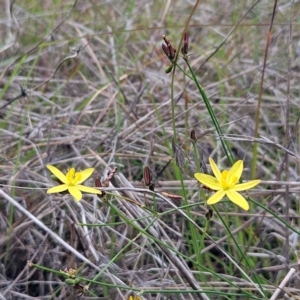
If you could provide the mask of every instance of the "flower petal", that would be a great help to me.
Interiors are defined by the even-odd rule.
[[[82,198],[82,194],[78,187],[76,186],[68,186],[68,190],[70,194],[74,197],[76,201],[80,201]]]
[[[242,191],[250,189],[254,187],[262,181],[260,180],[255,180],[251,181],[240,184],[235,185],[232,189],[232,190],[237,191]]]
[[[197,180],[209,188],[214,190],[218,190],[222,189],[222,187],[219,181],[214,177],[213,176],[202,173],[195,173],[194,176]]]
[[[249,211],[249,205],[245,198],[240,194],[233,190],[228,190],[227,189],[226,194],[231,201],[243,209],[247,211],[248,209]]]
[[[207,204],[210,205],[214,204],[220,201],[225,195],[225,191],[224,190],[220,190],[218,191],[214,194],[207,200]]]
[[[77,188],[81,191],[93,194],[100,194],[101,196],[102,192],[102,191],[96,189],[91,187],[89,187],[82,185],[77,185],[76,188]]]
[[[241,160],[239,160],[234,163],[234,164],[230,169],[228,174],[229,180],[229,181],[236,180],[234,181],[239,182],[239,180],[243,171],[243,161]]]
[[[47,190],[47,194],[57,193],[65,191],[69,188],[68,187],[66,184],[61,184],[63,185],[59,185],[51,188]]]
[[[213,159],[210,156],[209,158],[209,162],[212,169],[212,171],[215,176],[220,183],[221,181],[222,176],[220,171]]]
[[[80,180],[76,182],[76,184],[80,184],[89,178],[94,171],[94,168],[88,168],[80,172],[77,173],[80,173],[81,177],[81,179]]]
[[[65,175],[58,169],[55,167],[51,165],[47,165],[48,170],[58,178],[61,182],[65,184],[67,183],[67,179]]]
[[[76,171],[74,167],[73,167],[69,169],[66,175],[67,184],[69,185],[73,185],[75,175]]]

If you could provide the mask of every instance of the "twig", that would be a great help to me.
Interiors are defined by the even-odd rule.
[[[286,285],[295,272],[296,270],[293,268],[292,267],[286,276],[278,287],[275,291],[271,298],[269,299],[272,300],[276,300],[279,295],[283,290],[283,289]]]

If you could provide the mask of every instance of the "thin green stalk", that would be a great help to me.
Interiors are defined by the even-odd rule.
[[[118,288],[124,290],[128,290],[133,291],[144,294],[151,293],[156,293],[160,294],[161,293],[166,294],[170,293],[175,294],[191,294],[200,293],[202,292],[186,288],[182,289],[159,289],[152,288],[146,289],[147,288],[141,289],[140,287],[126,286],[120,285],[113,283],[109,283],[101,281],[101,282],[96,280],[78,276],[77,275],[74,277],[80,279],[81,282],[87,282],[90,284],[94,284],[104,286],[111,288]],[[35,268],[41,270],[63,276],[67,279],[70,278],[66,273],[52,269],[36,264],[31,264],[30,266]],[[220,291],[212,290],[208,290],[202,291],[208,294],[224,295],[224,292]],[[261,299],[256,296],[249,293],[245,292],[244,296],[247,296],[247,299]],[[237,293],[233,292],[227,294],[234,296],[234,295],[241,296],[241,290]],[[235,286],[237,290],[240,287]]]
[[[194,225],[189,222],[188,223],[188,228],[191,235],[191,241],[189,241],[195,254],[196,254],[197,265],[199,268],[202,264],[201,248],[200,241],[199,233],[194,226]],[[177,64],[174,64],[173,73],[172,72],[171,91],[171,103],[172,117],[173,135],[174,143],[176,143],[177,137],[176,131],[175,114],[174,90],[173,85],[174,87],[174,77],[175,71]],[[185,189],[181,169],[176,166],[175,165],[175,170],[176,172],[176,168],[179,172],[178,173],[181,184],[183,199],[184,197],[184,205],[188,205],[187,195],[185,191]],[[187,214],[189,218],[192,218],[192,216],[190,208],[188,207],[186,211]],[[178,55],[176,58],[177,59]]]
[[[142,234],[142,233],[143,232],[139,231],[135,238],[132,239],[114,256],[106,266],[102,268],[100,272],[93,278],[93,281],[96,281],[112,264],[119,258],[121,254],[135,242]],[[115,213],[122,217],[125,217],[125,215],[124,214],[120,215],[114,206],[109,203],[111,202],[108,202],[108,204]],[[154,218],[147,226],[145,229],[146,230],[152,226],[155,221],[156,223],[156,218]],[[125,219],[126,223],[130,223],[131,222],[127,216]],[[89,286],[91,283],[91,282],[87,285]]]
[[[119,215],[121,219],[123,219],[134,228],[147,237],[152,241],[157,244],[167,248],[173,252],[187,261],[189,261],[195,265],[198,265],[200,271],[203,271],[208,272],[212,274],[212,276],[215,276],[223,281],[228,283],[231,286],[240,289],[236,284],[220,274],[215,272],[212,270],[208,268],[203,265],[200,265],[194,260],[191,257],[184,254],[179,251],[175,248],[171,247],[170,245],[166,243],[162,240],[151,235],[147,230],[147,228],[143,228],[138,225],[132,220],[127,217],[127,216],[111,203],[109,203],[110,207],[115,210],[115,212]],[[249,293],[245,290],[246,291],[243,291],[248,298],[251,294]],[[151,224],[157,219],[155,218],[156,219],[152,220]],[[158,215],[157,218],[161,216],[162,215]],[[143,291],[146,292],[146,290]],[[140,290],[135,290],[138,291]]]
[[[201,237],[201,234],[195,227],[192,223],[188,222],[189,228],[188,226],[191,236],[191,241],[189,241],[196,256],[196,259],[199,270],[200,271],[203,264],[203,258],[200,250],[204,248],[204,233]],[[182,174],[180,171],[180,178],[182,190],[184,198],[184,205],[188,205],[187,194],[185,190],[184,182],[183,181]],[[191,210],[189,206],[186,207],[186,212],[189,217],[192,218],[192,215]],[[201,275],[199,280],[204,281],[203,275],[202,277]]]
[[[196,76],[192,68],[187,59],[186,58],[186,63],[191,73],[193,80],[195,83],[201,95],[215,127],[220,138],[222,146],[227,157],[231,165],[233,165],[234,161],[232,153],[229,146],[227,142],[224,138],[221,128],[213,110],[209,100],[204,91],[204,90],[197,80]]]
[[[294,226],[290,225],[286,220],[278,216],[278,215],[268,208],[260,203],[260,202],[253,200],[255,199],[250,198],[253,203],[258,206],[262,208],[272,215],[273,217],[281,222],[293,232],[299,235],[300,237],[300,231],[296,230]]]
[[[213,206],[214,210],[223,224],[228,234],[229,234],[233,241],[236,246],[236,247],[241,255],[245,261],[248,268],[251,270],[253,269],[248,260],[246,256],[242,250],[234,237],[234,236],[228,226],[224,220],[221,215],[215,207],[216,206]],[[258,279],[255,272],[252,272],[254,278],[256,283],[259,285],[261,292],[265,295],[263,288]]]
[[[206,235],[208,231],[209,225],[209,219],[206,219],[205,225],[203,230],[204,232],[202,235],[200,243],[200,245],[203,245],[204,247],[204,240]]]

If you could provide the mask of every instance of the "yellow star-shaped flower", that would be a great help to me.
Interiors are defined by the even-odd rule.
[[[47,167],[50,171],[52,173],[62,182],[62,184],[51,188],[47,190],[47,194],[56,193],[62,192],[68,190],[69,193],[74,197],[76,201],[80,201],[82,199],[82,195],[81,191],[94,194],[103,194],[100,190],[82,185],[80,184],[89,178],[94,171],[94,168],[89,168],[79,172],[76,172],[75,168],[70,168],[65,176],[60,170],[55,167],[51,165],[47,165]]]
[[[240,177],[243,171],[243,161],[239,160],[232,166],[230,170],[220,171],[212,158],[209,158],[209,162],[213,173],[215,177],[206,174],[200,173],[195,173],[194,175],[196,179],[204,185],[213,190],[218,191],[208,199],[207,204],[211,205],[216,203],[220,201],[225,195],[234,203],[240,207],[245,210],[249,210],[249,205],[245,198],[237,192],[250,189],[254,187],[262,181],[260,180],[255,180],[244,183],[239,184]]]

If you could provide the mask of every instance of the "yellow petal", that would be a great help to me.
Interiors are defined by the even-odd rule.
[[[237,191],[242,191],[250,189],[254,187],[262,181],[260,180],[255,180],[251,181],[240,184],[235,185],[232,189],[232,190]]]
[[[80,201],[82,198],[82,194],[80,190],[79,190],[77,186],[68,186],[68,190],[70,194],[74,197],[76,201]]]
[[[224,190],[220,190],[218,191],[214,194],[207,200],[207,204],[210,205],[214,204],[220,201],[225,195],[225,191]]]
[[[243,209],[247,211],[249,209],[249,205],[245,198],[240,194],[233,190],[228,190],[227,189],[226,194],[231,201]]]
[[[73,185],[74,181],[74,179],[76,171],[74,167],[73,167],[69,169],[66,175],[66,178],[67,182],[65,182],[69,185]]]
[[[81,185],[78,185],[75,187],[84,192],[85,192],[93,194],[100,194],[101,196],[102,192],[101,191],[94,188],[89,187]]]
[[[59,185],[51,188],[47,190],[47,194],[57,193],[65,191],[68,189],[68,186],[65,184],[61,185]]]
[[[48,170],[50,170],[50,172],[56,176],[61,182],[66,184],[67,183],[67,179],[65,175],[58,169],[55,167],[51,165],[47,165]]]
[[[213,174],[214,174],[218,181],[221,182],[221,180],[222,176],[220,171],[219,169],[212,158],[210,156],[209,158],[209,162],[212,169]]]
[[[238,160],[238,161],[234,163],[234,164],[229,171],[228,176],[230,184],[233,181],[239,182],[239,180],[243,171],[243,162],[242,160]]]
[[[201,173],[195,173],[194,176],[197,180],[206,186],[214,190],[218,190],[222,189],[222,187],[219,181],[214,177],[213,176]]]
[[[76,184],[80,184],[89,178],[94,171],[94,168],[88,168],[80,172],[77,173],[80,173],[81,177],[81,179],[80,180],[76,182]]]

